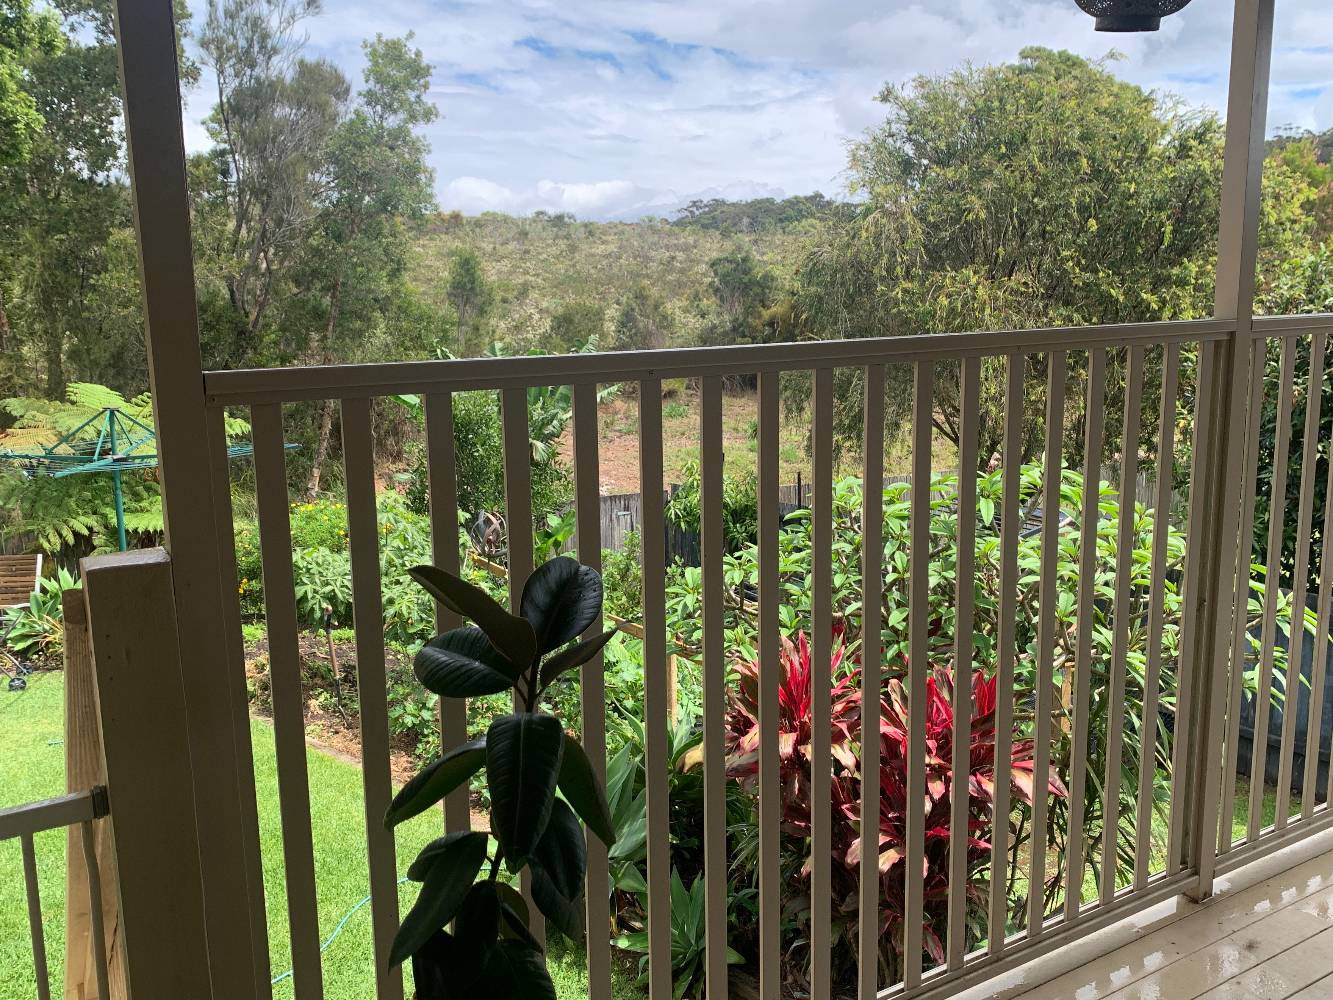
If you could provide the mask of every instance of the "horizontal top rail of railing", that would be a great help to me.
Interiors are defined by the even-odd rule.
[[[20,805],[0,811],[0,841],[74,825],[103,817],[109,813],[107,790],[103,785],[88,790]]]
[[[1236,330],[1235,322],[1212,319],[989,332],[930,334],[881,338],[585,354],[489,358],[213,371],[204,374],[208,403],[218,406],[331,398],[359,398],[408,391],[457,391],[551,385],[631,381],[640,379],[752,373],[965,358],[1058,350],[1071,351],[1139,345],[1150,347],[1171,343],[1221,341]]]

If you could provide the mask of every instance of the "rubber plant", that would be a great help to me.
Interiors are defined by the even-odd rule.
[[[515,712],[495,718],[484,735],[447,751],[408,782],[392,801],[384,820],[389,829],[433,806],[484,768],[491,802],[491,832],[453,832],[426,845],[408,870],[408,878],[422,884],[418,898],[402,922],[388,958],[391,966],[411,959],[418,1000],[450,1000],[483,996],[504,1000],[556,1000],[543,951],[529,928],[531,917],[523,897],[503,877],[529,871],[532,902],[549,922],[571,938],[581,935],[581,901],[586,862],[585,826],[610,849],[615,838],[605,792],[586,753],[555,716],[540,711],[543,693],[568,673],[592,660],[616,630],[575,641],[602,616],[603,586],[597,571],[560,556],[539,567],[525,584],[518,615],[510,613],[482,590],[435,566],[418,566],[408,571],[440,604],[474,623],[431,638],[415,657],[414,674],[425,687],[443,698],[469,698],[514,690]]]

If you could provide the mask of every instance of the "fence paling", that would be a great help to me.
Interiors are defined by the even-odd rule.
[[[525,389],[507,388],[500,392],[505,513],[508,536],[509,567],[508,572],[508,596],[511,609],[520,609],[523,589],[533,569],[534,526],[532,513],[530,449],[527,396]],[[531,875],[525,867],[520,876],[520,887],[531,917],[530,929],[539,944],[545,944],[545,924],[531,896]],[[516,711],[522,711],[521,697],[515,689],[512,702]]]
[[[1000,569],[1000,591],[997,646],[997,692],[1013,691],[1016,648],[1018,565],[1018,540],[1021,517],[1020,490],[1024,376],[1027,359],[1023,354],[1012,354],[1008,357],[1004,421]],[[1012,808],[1010,792],[1014,699],[1002,696],[996,698],[996,737],[990,892],[988,919],[988,952],[994,956],[1003,950],[1007,933],[1009,824]]]
[[[724,624],[724,540],[722,510],[723,476],[722,397],[721,378],[710,376],[702,381],[700,416],[700,516],[703,600],[703,658],[705,823],[704,862],[707,953],[706,996],[726,1000],[728,993],[726,952],[728,903],[726,832],[726,772],[724,739],[726,712],[726,674]]]
[[[930,499],[928,491],[917,487],[910,492],[911,531],[909,601],[909,716],[906,837],[906,872],[921,872],[925,858],[925,816],[924,801],[926,793],[925,748],[926,705],[929,664],[929,635]],[[934,365],[930,362],[917,362],[914,373],[913,428],[912,459],[916,484],[929,482],[934,388]],[[919,986],[922,982],[924,885],[921,879],[909,877],[905,878],[904,981],[908,991]]]
[[[1333,592],[1333,462],[1329,462],[1324,494],[1325,506],[1321,537],[1322,541],[1319,565],[1319,582],[1316,605],[1317,625],[1313,648],[1311,685],[1307,716],[1307,729],[1301,817],[1307,821],[1314,814],[1317,795],[1316,790],[1321,743],[1324,692],[1329,634],[1330,597]],[[1333,800],[1333,766],[1329,767],[1330,788],[1325,793],[1325,810]],[[1321,331],[1314,335],[1322,338],[1327,335]]]
[[[1180,652],[1171,771],[1172,775],[1166,873],[1172,877],[1180,872],[1186,861],[1188,822],[1195,797],[1193,783],[1198,771],[1196,748],[1190,740],[1199,727],[1195,719],[1196,703],[1207,707],[1211,692],[1211,678],[1205,676],[1199,684],[1200,665],[1195,647],[1209,637],[1203,631],[1209,582],[1206,576],[1206,545],[1201,541],[1211,526],[1205,486],[1210,475],[1211,423],[1214,418],[1212,378],[1217,362],[1215,352],[1206,349],[1200,356],[1190,472],[1186,559],[1183,579]]]
[[[435,565],[457,576],[460,572],[456,466],[455,462],[452,400],[450,392],[425,394],[422,398],[425,424],[432,558]],[[438,711],[442,753],[467,741],[467,708],[465,698],[440,698]],[[445,832],[462,832],[470,829],[469,786],[465,783],[445,797],[443,805]],[[440,633],[462,626],[461,615],[435,601],[435,626]]]
[[[1096,613],[1095,575],[1097,556],[1097,530],[1099,519],[1099,490],[1097,457],[1102,452],[1106,359],[1104,349],[1089,352],[1088,381],[1085,412],[1084,474],[1079,535],[1078,612],[1076,659],[1074,664],[1075,696],[1070,777],[1069,843],[1064,905],[1065,919],[1072,922],[1078,915],[1081,906],[1086,840],[1085,835],[1087,755],[1091,735],[1089,731],[1093,632]]]
[[[597,529],[599,509],[599,455],[596,386],[583,385],[572,388],[576,519],[579,561],[599,572],[601,568],[601,546]],[[611,1000],[610,946],[606,930],[609,926],[609,876],[606,846],[591,832],[587,837],[588,860],[585,891],[589,988],[589,1000]],[[598,781],[605,787],[606,773],[606,711],[603,656],[600,652],[580,668],[580,691],[583,746]],[[604,621],[595,620],[585,634],[590,637],[599,634],[604,627]]]
[[[1261,827],[1270,707],[1276,634],[1277,609],[1285,519],[1288,456],[1291,436],[1292,384],[1294,380],[1295,346],[1293,339],[1285,338],[1281,346],[1281,376],[1278,386],[1278,405],[1269,509],[1269,528],[1267,540],[1259,685],[1255,703],[1255,720],[1251,742],[1251,768],[1246,839],[1253,841],[1259,834]]]
[[[323,990],[306,753],[297,616],[292,565],[292,548],[281,408],[277,403],[253,406],[251,416],[265,610],[269,651],[269,674],[276,758],[294,988],[297,1000],[321,1000]]]
[[[670,905],[668,710],[665,598],[665,550],[662,530],[663,512],[660,489],[647,489],[644,493],[644,531],[641,538],[644,615],[643,663],[645,691],[645,721],[647,806],[649,990],[650,1000],[667,1000],[672,995]],[[663,473],[661,379],[643,379],[639,386],[640,481],[644,486],[662,484]]]
[[[831,989],[831,879],[832,829],[831,774],[832,601],[831,588],[832,567],[833,371],[826,368],[814,371],[811,438],[813,475],[811,500],[812,600],[811,795],[811,956],[810,977],[812,996],[828,996]]]
[[[399,925],[398,882],[394,832],[382,822],[392,799],[379,546],[379,534],[375,492],[370,400],[342,400],[341,409],[347,500],[347,513],[356,642],[363,789],[377,993],[378,1000],[402,1000],[403,986],[401,967],[388,967],[388,956]]]
[[[1304,621],[1308,588],[1308,570],[1323,381],[1324,355],[1324,336],[1311,336],[1304,426],[1296,543],[1292,582],[1291,612],[1288,625],[1288,667],[1285,679],[1280,750],[1275,809],[1275,825],[1278,830],[1285,828],[1289,820],[1291,780],[1295,751],[1295,737],[1303,644],[1305,637]],[[1320,719],[1311,715],[1306,728],[1320,729]],[[1302,789],[1308,797],[1309,789]]]
[[[1127,660],[1132,616],[1133,555],[1137,512],[1132,489],[1137,473],[1143,382],[1144,352],[1141,346],[1130,347],[1126,371],[1121,448],[1120,502],[1116,552],[1113,650],[1110,665],[1109,715],[1107,725],[1107,755],[1105,764],[1101,850],[1100,903],[1106,906],[1115,894],[1120,830],[1119,800],[1125,717],[1125,696],[1129,666]],[[1135,845],[1135,868],[1140,856],[1148,853],[1151,844],[1140,842]],[[1140,740],[1146,740],[1146,732],[1140,731]]]
[[[1148,881],[1153,842],[1152,829],[1161,669],[1166,595],[1166,569],[1171,521],[1171,467],[1174,461],[1174,432],[1179,360],[1178,345],[1168,345],[1164,350],[1158,436],[1158,447],[1151,564],[1144,696],[1140,726],[1140,749],[1136,828],[1136,858],[1133,887],[1141,891]]]
[[[973,633],[974,622],[977,506],[976,489],[980,394],[980,358],[968,358],[961,361],[959,472],[957,498],[957,554],[953,680],[953,739],[952,775],[970,775]],[[947,960],[950,971],[961,968],[966,950],[966,922],[970,803],[970,793],[956,786],[951,790],[950,853]]]
[[[867,487],[863,492],[862,525],[862,586],[861,763],[859,917],[858,942],[859,996],[862,1000],[873,1000],[878,991],[879,945],[879,834],[880,784],[867,776],[880,773],[880,695],[882,660],[881,642],[883,533],[883,491]],[[884,442],[884,366],[872,365],[864,370],[864,484],[882,482]]]
[[[1233,827],[1229,818],[1233,813],[1236,790],[1245,663],[1248,658],[1248,609],[1253,545],[1238,544],[1234,564],[1234,609],[1230,656],[1232,666],[1227,706],[1225,762],[1219,808],[1218,854],[1225,855],[1233,848]],[[1251,539],[1256,506],[1260,424],[1264,397],[1263,369],[1266,341],[1255,339],[1249,345],[1247,381],[1249,387],[1245,418],[1238,539]]]
[[[780,655],[778,606],[781,599],[778,559],[778,518],[776,509],[779,459],[779,375],[773,371],[759,374],[758,413],[758,528],[757,543],[759,586],[758,648],[760,660],[759,683],[759,784],[760,1000],[778,1000],[781,985],[780,952],[781,908],[780,839],[782,808],[780,785],[779,722]]]
[[[1045,516],[1052,511],[1060,512],[1063,466],[1062,442],[1063,438],[1067,357],[1065,351],[1052,351],[1048,354],[1046,396],[1043,515],[1040,554],[1038,632],[1034,734],[1034,775],[1045,775],[1049,766],[1053,701],[1053,656],[1056,622],[1055,613],[1060,517]],[[1038,780],[1034,780],[1033,831],[1028,892],[1027,937],[1031,942],[1041,935],[1045,918],[1046,855],[1045,850],[1050,791]]]

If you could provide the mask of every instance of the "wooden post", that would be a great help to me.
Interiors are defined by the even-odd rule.
[[[1199,622],[1194,662],[1186,665],[1196,677],[1195,718],[1190,719],[1192,766],[1187,787],[1189,798],[1187,862],[1199,875],[1187,894],[1197,902],[1212,895],[1217,843],[1223,732],[1234,616],[1245,614],[1245,590],[1235,574],[1237,545],[1248,548],[1251,539],[1238,537],[1240,505],[1248,487],[1240,481],[1249,353],[1252,345],[1255,280],[1275,0],[1235,0],[1214,313],[1218,319],[1235,320],[1235,331],[1227,342],[1209,345],[1199,369],[1214,373],[1213,410],[1206,416],[1211,432],[1209,454],[1196,456],[1196,465],[1204,474],[1202,533],[1191,535],[1191,545],[1200,545],[1204,563],[1185,612]]]
[[[268,996],[267,958],[257,947],[265,932],[252,773],[247,773],[249,722],[245,712],[244,677],[234,660],[235,636],[229,637],[223,602],[237,598],[226,589],[218,539],[229,535],[229,505],[219,497],[229,486],[216,472],[205,402],[197,312],[173,0],[114,0],[115,24],[125,123],[125,136],[144,303],[146,353],[152,397],[167,552],[171,554],[174,608],[189,646],[183,658],[188,668],[184,690],[189,725],[187,753],[201,793],[195,806],[208,905],[209,963],[217,994],[228,997]],[[145,678],[145,687],[158,687],[165,679]]]
[[[65,738],[66,792],[79,793],[106,783],[94,681],[91,640],[83,591],[70,589],[63,596],[65,707]],[[81,829],[78,825],[67,828],[67,868],[65,965],[65,996],[71,1000],[89,1000],[97,995],[90,908],[89,877]],[[110,987],[114,997],[125,997],[123,942],[119,927],[115,892],[116,870],[108,818],[93,821],[94,851],[99,871],[100,895]]]
[[[123,964],[128,998],[176,997],[203,1000],[217,996],[211,985],[198,834],[195,817],[195,778],[191,768],[184,683],[170,558],[158,548],[85,559],[81,565],[90,635],[97,723],[102,735],[102,767],[110,799],[109,836],[115,859],[113,882],[122,948],[115,949]]]

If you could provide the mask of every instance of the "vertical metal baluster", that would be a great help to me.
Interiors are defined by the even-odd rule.
[[[270,687],[281,820],[283,857],[294,989],[297,1000],[319,1000],[323,995],[319,924],[311,826],[297,614],[293,579],[290,516],[280,404],[263,404],[252,407],[251,418],[266,623],[269,648]]]
[[[1100,463],[1103,440],[1105,374],[1106,355],[1103,348],[1094,348],[1089,351],[1085,421],[1084,470],[1079,541],[1078,612],[1074,705],[1075,716],[1072,731],[1068,864],[1066,874],[1065,916],[1070,923],[1077,918],[1081,905],[1082,882],[1085,865],[1085,833],[1084,826],[1091,683],[1096,592],[1097,540],[1099,521]]]
[[[511,611],[517,614],[520,607],[523,589],[533,569],[534,532],[531,499],[531,459],[527,393],[523,388],[501,389],[501,414],[508,564],[508,593]],[[521,876],[521,887],[531,915],[530,928],[540,944],[545,944],[545,923],[531,900],[531,876],[526,867]],[[516,690],[514,697],[515,708],[521,711],[521,701]]]
[[[1048,356],[1045,454],[1044,458],[1042,524],[1040,550],[1038,632],[1034,728],[1034,775],[1043,775],[1049,772],[1053,702],[1053,655],[1056,631],[1057,575],[1060,536],[1065,396],[1067,357],[1065,352],[1052,350]],[[1045,917],[1046,851],[1049,802],[1049,790],[1044,784],[1034,781],[1027,935],[1030,940],[1041,936]]]
[[[1180,648],[1171,763],[1171,790],[1168,844],[1167,876],[1180,873],[1186,849],[1186,823],[1193,799],[1192,788],[1198,748],[1193,742],[1194,719],[1196,643],[1204,640],[1202,618],[1186,611],[1182,612]],[[1186,533],[1186,555],[1182,588],[1182,609],[1197,607],[1196,591],[1209,585],[1204,571],[1206,552],[1196,540],[1205,537],[1207,510],[1204,485],[1212,449],[1211,436],[1214,425],[1214,409],[1216,353],[1207,343],[1200,346],[1196,378],[1196,393],[1190,476],[1189,507]],[[1210,691],[1205,687],[1199,694],[1207,701]]]
[[[1305,638],[1305,616],[1308,591],[1308,572],[1322,395],[1324,358],[1324,335],[1312,335],[1310,345],[1296,543],[1292,582],[1291,611],[1288,627],[1288,666],[1284,686],[1284,703],[1274,824],[1278,830],[1284,829],[1289,821],[1291,782],[1295,750],[1295,728],[1298,714],[1302,661]],[[1310,716],[1309,727],[1318,728],[1318,717]]]
[[[600,527],[600,471],[598,432],[597,385],[588,383],[573,386],[573,458],[578,556],[580,562],[600,573],[602,562]],[[585,890],[587,959],[590,1000],[611,1000],[611,983],[609,933],[609,876],[606,846],[590,831],[587,837],[588,860]],[[598,654],[581,667],[580,682],[583,748],[603,789],[606,779],[605,695],[602,653]],[[599,615],[584,635],[590,637],[600,634],[605,624]]]
[[[1153,817],[1161,666],[1166,594],[1166,570],[1173,490],[1175,408],[1178,389],[1179,344],[1165,345],[1162,364],[1162,383],[1159,418],[1152,548],[1143,707],[1140,723],[1140,752],[1136,817],[1136,840],[1137,844],[1134,888],[1141,891],[1149,877],[1153,838]]]
[[[1309,819],[1315,811],[1317,795],[1316,790],[1321,742],[1324,687],[1326,677],[1329,633],[1330,597],[1333,592],[1333,461],[1329,461],[1324,496],[1324,516],[1321,532],[1321,546],[1316,607],[1317,628],[1312,647],[1312,669],[1309,701],[1301,815],[1303,819]],[[1326,794],[1324,805],[1333,800],[1333,796]],[[1317,332],[1316,337],[1325,338],[1326,334]]]
[[[779,373],[763,372],[758,378],[758,531],[757,535],[759,592],[758,647],[760,664],[759,679],[759,822],[760,992],[762,1000],[778,1000],[781,983],[780,954],[781,889],[780,856],[780,833],[783,812],[780,786],[779,728],[780,644],[778,606],[781,599],[778,559],[779,514],[777,504],[779,452]]]
[[[1110,677],[1109,709],[1101,850],[1100,902],[1106,906],[1114,898],[1116,889],[1117,856],[1120,828],[1120,796],[1128,664],[1127,659],[1133,613],[1131,606],[1133,595],[1134,555],[1137,521],[1136,487],[1144,373],[1144,347],[1129,347],[1125,381],[1119,485],[1119,516],[1116,554],[1112,657],[1109,665]],[[1135,844],[1136,869],[1140,857],[1149,854],[1151,841]]]
[[[997,644],[995,775],[988,930],[988,952],[996,956],[1003,951],[1007,930],[1008,894],[1011,757],[1014,713],[1018,571],[1018,543],[1023,511],[1020,502],[1022,428],[1024,419],[1023,390],[1026,356],[1012,353],[1008,356],[1003,451],[1000,563]],[[1046,782],[1034,773],[1034,789],[1039,782],[1044,788]]]
[[[925,750],[927,682],[929,672],[930,586],[930,496],[934,391],[934,361],[918,361],[915,366],[914,381],[911,510],[910,588],[909,593],[909,716],[906,839],[906,872],[922,871],[925,860],[925,802],[926,793]],[[919,987],[922,982],[924,918],[923,879],[905,878],[904,978],[907,991]]]
[[[1253,558],[1253,526],[1257,496],[1257,478],[1260,430],[1265,386],[1264,376],[1266,341],[1255,338],[1249,343],[1248,378],[1249,391],[1245,421],[1245,437],[1237,550],[1235,564],[1235,582],[1230,684],[1225,735],[1225,760],[1219,807],[1218,854],[1224,854],[1232,849],[1234,805],[1237,782],[1240,718],[1249,641],[1248,626],[1248,609]]]
[[[1255,702],[1255,719],[1251,744],[1251,765],[1247,838],[1252,841],[1260,833],[1267,756],[1278,599],[1285,517],[1288,458],[1291,434],[1292,386],[1294,379],[1295,351],[1292,337],[1285,337],[1281,344],[1281,375],[1278,388],[1278,408],[1271,478],[1259,686]]]
[[[948,912],[948,966],[952,971],[961,968],[966,951],[967,878],[970,805],[970,743],[971,737],[973,632],[974,622],[976,541],[976,488],[980,387],[980,358],[970,356],[960,362],[960,425],[957,526],[953,701],[953,741],[950,834],[950,866]]]
[[[25,880],[29,927],[33,952],[34,970],[39,1000],[50,1000],[49,970],[46,950],[33,838],[31,834],[20,834],[22,860]]]
[[[813,373],[812,442],[811,550],[812,572],[811,609],[812,688],[811,705],[812,734],[811,741],[811,954],[810,983],[813,996],[827,996],[831,988],[831,865],[832,843],[831,773],[832,586],[833,370],[820,368]]]
[[[858,959],[860,1000],[875,1000],[878,993],[880,879],[879,875],[880,751],[880,694],[882,670],[883,450],[884,405],[884,366],[874,364],[865,368],[862,536],[862,604],[861,805]]]
[[[706,996],[723,1000],[728,996],[728,966],[726,958],[728,914],[726,783],[725,745],[726,707],[725,619],[724,600],[723,474],[722,389],[720,376],[707,376],[702,380],[700,426],[700,515],[702,576],[705,817],[704,860],[706,928]]]
[[[93,825],[91,821],[80,823],[81,847],[88,883],[90,926],[89,933],[94,971],[98,992],[98,1000],[110,1000],[109,974],[103,913],[103,899],[101,889],[101,875],[95,847]]]
[[[647,820],[649,984],[649,1000],[668,1000],[672,996],[668,760],[669,748],[665,597],[665,561],[661,379],[647,378],[639,384],[640,475],[642,530],[642,582],[644,606],[644,650]]]
[[[401,967],[390,969],[386,962],[399,925],[397,870],[394,832],[384,826],[383,818],[392,800],[382,598],[370,399],[356,398],[341,401],[341,413],[347,500],[348,528],[357,658],[356,667],[362,759],[362,771],[377,992],[379,999],[402,1000],[403,986]]]
[[[438,567],[457,576],[461,574],[452,398],[449,392],[428,393],[422,397],[425,421],[430,518],[433,562]],[[438,704],[442,753],[468,740],[466,700],[459,698],[441,698]],[[446,833],[470,830],[470,790],[466,782],[446,797],[443,804]],[[436,631],[443,632],[462,626],[462,616],[435,602]]]

